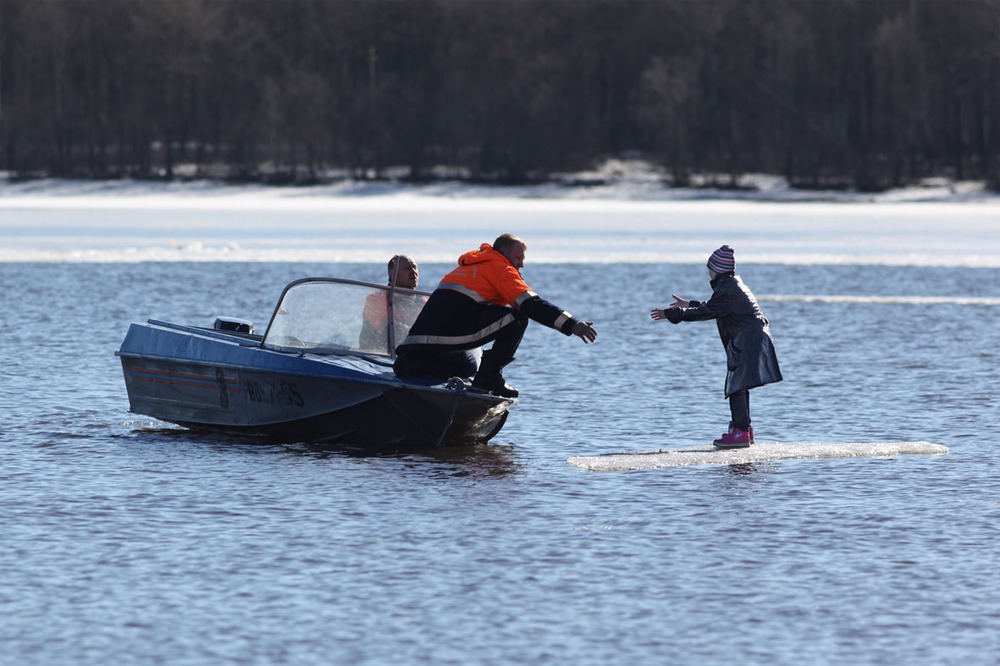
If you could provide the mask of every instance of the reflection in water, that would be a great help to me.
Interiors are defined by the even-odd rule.
[[[484,443],[477,443],[464,446],[443,448],[423,456],[408,458],[414,461],[424,463],[438,463],[451,468],[451,476],[467,477],[478,479],[507,476],[522,471],[523,464],[513,446]]]
[[[778,469],[773,462],[749,462],[743,463],[719,466],[717,480],[721,488],[742,493],[747,492],[757,492],[759,485],[769,483],[769,476]]]
[[[397,461],[407,468],[418,469],[431,477],[468,478],[474,480],[494,479],[515,474],[524,470],[525,464],[513,445],[479,443],[422,451],[413,450],[398,452],[372,452],[332,444],[271,442],[265,439],[251,439],[211,432],[203,432],[171,427],[146,427],[130,431],[129,438],[141,440],[143,444],[155,448],[161,445],[164,453],[176,453],[185,448],[195,451],[200,447],[217,452],[262,455],[284,454],[317,460],[355,459],[388,463]]]
[[[744,509],[750,509],[757,504],[751,499],[759,496],[763,491],[766,496],[766,490],[772,483],[771,475],[774,471],[773,465],[752,462],[717,466],[712,476],[711,491],[720,501],[731,503]]]
[[[183,455],[198,456],[199,452],[230,453],[261,455],[271,455],[284,453],[285,449],[277,443],[262,439],[243,437],[214,432],[194,430],[184,428],[150,424],[131,428],[126,433],[112,436],[141,444],[143,450],[160,452],[165,455],[183,452]]]
[[[522,470],[523,466],[514,447],[487,443],[475,443],[462,446],[443,447],[426,451],[374,452],[328,444],[297,443],[281,445],[283,449],[291,453],[302,454],[321,459],[343,456],[375,460],[398,460],[410,467],[423,466],[434,467],[434,473],[448,476],[481,479],[505,476]]]
[[[145,444],[161,443],[174,449],[179,444],[198,444],[217,449],[228,449],[258,453],[284,453],[320,459],[343,457],[377,460],[400,460],[409,466],[424,465],[436,465],[440,472],[450,476],[480,479],[505,476],[522,471],[523,465],[514,446],[485,443],[478,443],[427,450],[414,450],[390,452],[373,452],[330,443],[284,443],[212,432],[165,426],[167,427],[142,427],[131,430],[129,436],[142,439]]]

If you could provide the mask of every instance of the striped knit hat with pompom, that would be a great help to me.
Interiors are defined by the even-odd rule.
[[[734,251],[732,247],[728,245],[724,245],[713,252],[707,263],[708,268],[716,273],[727,273],[735,271],[735,262]]]

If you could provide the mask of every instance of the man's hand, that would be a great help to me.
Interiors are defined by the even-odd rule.
[[[572,334],[578,336],[586,343],[593,342],[597,336],[597,330],[592,326],[593,322],[586,322],[578,321],[574,326],[572,330]]]

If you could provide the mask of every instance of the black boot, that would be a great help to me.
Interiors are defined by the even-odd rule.
[[[497,356],[492,349],[483,352],[483,356],[478,370],[472,382],[472,387],[499,396],[513,398],[519,395],[518,390],[506,384],[502,374],[502,369],[515,359],[513,357],[503,358]]]

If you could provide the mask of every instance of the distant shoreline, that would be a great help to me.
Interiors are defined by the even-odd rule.
[[[624,178],[603,187],[475,187],[459,183],[416,186],[397,183],[354,183],[307,187],[229,186],[210,182],[170,183],[50,180],[0,185],[0,262],[133,262],[137,261],[228,262],[358,262],[384,265],[385,257],[405,251],[423,264],[453,262],[456,255],[508,231],[528,238],[533,263],[703,263],[705,253],[725,242],[737,247],[743,263],[802,264],[862,264],[1000,267],[1000,198],[972,184],[942,184],[890,193],[874,199],[843,194],[840,198],[801,200],[778,188],[732,197],[670,191],[635,178]]]
[[[416,183],[390,178],[375,180],[344,179],[309,185],[234,183],[205,179],[145,180],[129,179],[95,180],[45,178],[14,180],[0,178],[0,206],[15,205],[18,200],[112,197],[151,197],[162,196],[203,198],[216,196],[231,199],[246,195],[288,200],[320,198],[366,199],[403,196],[436,199],[500,199],[662,202],[716,201],[789,203],[905,203],[932,202],[951,203],[1000,202],[1000,193],[989,189],[983,181],[956,181],[945,179],[929,179],[917,185],[875,193],[839,190],[789,188],[783,178],[765,175],[749,175],[741,178],[737,187],[715,187],[708,185],[681,188],[668,186],[659,175],[640,169],[618,174],[575,174],[539,184],[517,185],[487,184],[459,179],[445,179]]]

